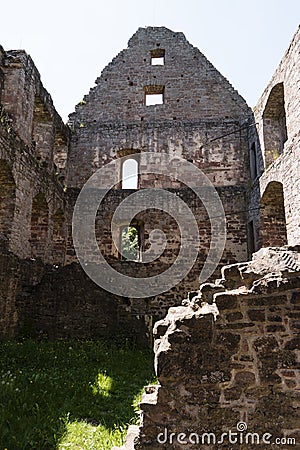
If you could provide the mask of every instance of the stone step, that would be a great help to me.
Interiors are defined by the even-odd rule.
[[[134,445],[139,434],[139,430],[140,430],[139,426],[135,425],[130,425],[128,429],[124,445],[121,447],[117,447],[115,446],[111,449],[114,450],[134,450],[135,448],[135,446]]]

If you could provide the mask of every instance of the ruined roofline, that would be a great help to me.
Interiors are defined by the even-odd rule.
[[[283,55],[280,61],[279,65],[280,65],[283,59],[290,53],[294,43],[299,39],[300,39],[300,24],[299,24],[297,29],[292,38],[290,41],[289,45]]]
[[[41,99],[47,110],[53,119],[56,126],[62,132],[67,132],[70,136],[70,131],[68,125],[64,123],[63,119],[56,109],[51,95],[46,88],[45,88],[41,79],[41,75],[34,62],[31,56],[27,51],[23,49],[11,50],[5,50],[0,44],[0,56],[3,49],[2,62],[0,58],[0,66],[2,66],[2,69],[17,69],[23,67],[25,72],[32,71],[34,80],[35,88],[35,94]]]
[[[247,102],[244,98],[232,84],[210,61],[201,51],[198,47],[193,45],[186,37],[182,31],[174,31],[166,27],[162,26],[158,27],[150,26],[140,27],[137,30],[128,41],[128,47],[122,50],[105,66],[101,72],[100,76],[96,78],[95,82],[96,86],[100,81],[101,78],[105,73],[106,68],[108,68],[120,57],[129,49],[135,46],[135,41],[138,41],[138,36],[145,32],[149,32],[155,34],[162,32],[173,36],[173,38],[177,38],[180,42],[192,47],[200,56],[210,68],[216,71],[222,80],[226,82],[232,90],[234,94],[244,101],[247,106],[251,109]]]
[[[0,54],[5,54],[6,53],[4,48],[0,43]]]
[[[143,90],[145,84],[150,85],[160,84],[166,87],[166,104],[170,105],[169,100],[175,102],[176,88],[179,92],[179,80],[181,80],[181,89],[187,93],[185,100],[187,106],[178,111],[177,105],[174,105],[175,116],[180,119],[188,113],[189,105],[193,105],[193,113],[188,114],[195,117],[199,109],[199,117],[203,116],[204,103],[196,104],[195,98],[201,99],[205,102],[209,95],[207,92],[209,83],[214,83],[219,93],[219,100],[225,92],[226,101],[233,101],[236,117],[242,118],[251,114],[252,110],[245,100],[227,79],[203,54],[199,49],[190,43],[182,32],[175,32],[165,27],[147,27],[139,28],[128,41],[128,46],[115,55],[103,69],[88,92],[69,114],[69,120],[73,120],[74,114],[83,115],[82,122],[86,121],[87,104],[97,97],[101,105],[111,104],[108,98],[115,89],[119,97],[122,90],[126,96],[126,102],[130,103],[132,117],[136,113],[139,117],[144,116],[146,121],[150,110],[145,113],[140,107],[143,103]],[[159,72],[155,65],[151,66],[148,60],[153,49],[161,49],[166,51],[165,67]],[[213,113],[214,106],[210,105],[206,110],[205,116],[211,118],[220,116],[220,107]],[[190,81],[192,83],[195,95],[188,93]],[[164,110],[166,115],[173,116],[168,110],[172,106],[166,106]],[[125,65],[129,74],[121,80]],[[122,100],[113,98],[121,108]],[[107,113],[103,112],[101,116],[105,122]],[[132,88],[127,88],[129,75],[131,78],[129,84]],[[224,111],[224,117],[228,116],[228,112]],[[115,115],[114,119],[118,120],[119,116]],[[118,88],[123,81],[122,89]],[[177,72],[174,72],[174,67],[177,67]],[[113,83],[109,85],[113,77]]]
[[[139,27],[137,30],[128,41],[128,47],[130,47],[134,44],[135,46],[134,41],[139,35],[140,34],[144,32],[156,33],[161,32],[175,36],[179,38],[184,42],[190,44],[186,37],[184,33],[180,31],[174,31],[166,27],[162,26],[158,27],[151,26],[147,26],[145,27]]]
[[[7,67],[11,62],[11,64],[15,63],[15,64],[19,63],[24,64],[29,64],[34,68],[35,74],[38,79],[41,79],[41,76],[32,58],[28,52],[24,49],[12,49],[8,50],[4,50],[6,59],[5,64]]]
[[[294,45],[300,40],[300,25],[299,25],[290,42],[287,48],[284,52],[270,79],[261,94],[255,106],[252,108],[254,113],[257,113],[260,109],[263,102],[265,98],[267,98],[271,88],[274,83],[275,79],[277,84],[284,81],[284,76],[283,72],[279,78],[278,75],[280,72],[281,68],[285,61],[289,56],[292,53]]]

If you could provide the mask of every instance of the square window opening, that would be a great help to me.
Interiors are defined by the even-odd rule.
[[[161,66],[164,65],[164,57],[151,57],[151,65]]]
[[[160,94],[146,94],[145,97],[145,102],[146,106],[159,105],[164,104],[164,97],[163,93],[158,93]]]

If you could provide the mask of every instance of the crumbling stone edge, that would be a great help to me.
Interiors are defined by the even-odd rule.
[[[261,435],[267,432],[274,436],[293,437],[300,442],[298,421],[300,376],[299,368],[300,286],[300,246],[292,247],[285,246],[278,248],[263,248],[253,255],[252,261],[222,267],[222,277],[214,282],[201,285],[199,291],[191,293],[181,306],[170,308],[166,317],[155,324],[154,331],[155,369],[159,384],[146,387],[141,404],[141,426],[130,425],[123,450],[193,449],[196,445],[179,443],[176,439],[179,433],[197,433],[201,435],[211,431],[220,436],[226,429],[234,430],[238,422],[243,421],[251,431]],[[162,445],[158,443],[157,436],[162,432],[167,433],[167,442]],[[210,445],[204,448],[217,448]],[[170,433],[174,434],[171,442]]]

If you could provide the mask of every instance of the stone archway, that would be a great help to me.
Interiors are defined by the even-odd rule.
[[[261,199],[261,210],[260,214],[261,220],[261,241],[262,247],[279,246],[287,245],[287,238],[286,223],[284,202],[283,187],[282,183],[274,181],[271,181],[267,186]]]
[[[283,154],[284,144],[287,139],[286,114],[285,112],[284,89],[283,83],[279,83],[273,87],[268,98],[263,114],[263,133],[265,152],[265,161],[266,169],[282,152]]]

